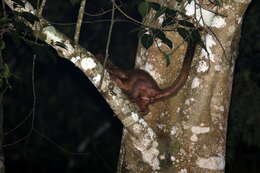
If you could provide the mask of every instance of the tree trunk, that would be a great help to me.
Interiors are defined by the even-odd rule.
[[[238,49],[242,19],[244,13],[250,2],[249,0],[234,0],[233,2],[225,1],[217,12],[227,17],[220,17],[219,15],[203,10],[196,10],[197,19],[201,13],[204,21],[210,28],[204,27],[207,31],[204,36],[208,54],[198,46],[195,56],[192,63],[192,68],[188,80],[185,85],[178,94],[166,100],[154,104],[150,106],[150,113],[143,118],[153,130],[157,136],[156,140],[145,153],[132,141],[132,137],[126,131],[122,143],[122,149],[120,163],[118,172],[126,173],[149,173],[154,172],[177,173],[187,173],[224,172],[225,164],[225,152],[227,124],[234,68],[235,61]],[[162,88],[169,86],[175,79],[182,65],[182,60],[186,45],[181,45],[174,53],[169,66],[166,66],[165,59],[155,43],[148,51],[140,46],[137,58],[137,66],[149,72]],[[178,46],[181,40],[177,33],[167,32],[167,37],[174,41],[174,45]],[[185,7],[187,15],[194,15],[194,1]],[[166,45],[159,45],[161,50],[169,51]],[[151,19],[153,15],[146,17]]]

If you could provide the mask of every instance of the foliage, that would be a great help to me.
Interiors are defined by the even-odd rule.
[[[196,26],[190,21],[192,19],[188,19],[184,12],[179,10],[169,8],[153,2],[149,2],[143,1],[138,4],[138,11],[141,15],[143,17],[147,15],[151,10],[154,10],[155,12],[153,19],[153,22],[157,20],[158,20],[160,16],[162,19],[161,27],[156,28],[147,26],[141,26],[138,36],[144,48],[149,49],[153,44],[156,40],[157,38],[159,39],[171,49],[173,48],[173,44],[171,40],[165,35],[164,31],[169,31],[168,26],[169,27],[170,25],[172,29],[170,31],[175,31],[182,37],[184,41],[192,40],[195,44],[196,43],[200,44],[205,50],[205,46],[202,40],[201,34],[200,33]],[[163,54],[167,63],[167,65],[169,65],[172,52],[168,53],[163,51],[158,47],[158,48]]]

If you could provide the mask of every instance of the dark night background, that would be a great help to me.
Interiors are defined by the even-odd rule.
[[[7,47],[2,54],[11,71],[12,76],[9,80],[11,87],[5,95],[3,103],[4,107],[4,130],[5,134],[4,149],[6,169],[6,173],[32,173],[61,172],[68,173],[75,172],[79,173],[89,171],[93,173],[104,172],[116,173],[116,166],[119,152],[122,126],[98,92],[79,69],[75,68],[73,64],[66,60],[58,57],[53,49],[41,42],[39,46],[31,45],[13,33],[8,33],[3,36]],[[226,173],[258,173],[260,169],[260,72],[260,1],[253,0],[245,15],[244,20],[238,60],[236,65],[228,132]],[[120,14],[116,12],[116,22],[113,32],[110,54],[115,63],[123,68],[133,68],[134,58],[138,40],[135,30],[137,26],[129,22],[125,22],[126,18]],[[88,21],[83,25],[80,44],[96,54],[104,53],[109,24],[110,13],[100,16],[85,16],[84,21]],[[78,6],[77,0],[58,0],[54,1],[48,0],[44,13],[44,17],[52,22],[54,26],[72,38],[75,25],[70,23],[76,22]],[[96,14],[102,10],[112,8],[109,0],[87,1],[87,13]],[[35,68],[36,112],[33,123],[31,113],[33,106],[32,73],[33,55],[36,51],[38,56],[36,62]],[[125,0],[126,5],[122,7],[127,14],[141,21],[134,3],[129,0]],[[25,140],[18,140],[30,134]],[[32,124],[34,129],[31,134]],[[0,12],[2,18],[2,6]],[[31,0],[32,4],[36,2]]]

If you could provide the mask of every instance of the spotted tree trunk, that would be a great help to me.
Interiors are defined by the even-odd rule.
[[[145,173],[156,172],[187,173],[224,172],[225,164],[225,152],[227,125],[235,61],[238,49],[242,19],[244,13],[249,3],[249,0],[235,0],[233,1],[224,2],[217,12],[223,16],[221,16],[200,8],[196,6],[196,13],[193,1],[185,7],[187,15],[198,19],[203,17],[203,22],[199,23],[208,31],[203,34],[205,44],[208,52],[198,47],[192,63],[191,71],[188,79],[184,87],[175,95],[166,100],[155,103],[150,106],[151,112],[143,118],[150,126],[157,136],[151,146],[144,152],[140,146],[135,144],[132,139],[131,135],[125,131],[122,145],[118,172],[126,173]],[[170,50],[165,44],[154,44],[147,51],[140,45],[137,57],[137,67],[144,69],[150,73],[162,88],[169,86],[175,79],[181,67],[186,45],[181,45],[174,53],[170,61],[170,65],[166,66],[165,57],[157,47],[166,52]],[[173,32],[167,32],[166,35],[173,40],[174,45],[178,46],[181,40],[177,33]],[[152,18],[154,14],[149,14],[146,19],[146,22]],[[211,9],[213,12],[217,9]],[[158,24],[160,24],[160,18]]]

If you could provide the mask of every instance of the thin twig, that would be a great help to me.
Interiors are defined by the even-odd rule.
[[[36,129],[33,130],[33,131],[42,138],[46,140],[48,142],[52,144],[56,147],[63,152],[68,154],[71,155],[89,155],[89,153],[77,152],[73,152],[69,151],[65,148],[61,146],[61,145],[57,143],[53,140],[51,139],[47,136],[42,133]]]
[[[206,26],[207,27],[207,24],[205,22],[203,17],[202,8],[200,7],[200,19],[198,20],[198,23],[199,23],[200,19],[202,20],[203,26]],[[208,57],[208,62],[210,67],[211,66],[211,63],[210,63],[210,55],[206,47],[206,50],[205,49],[206,52]],[[206,41],[205,41],[205,44],[206,44]],[[197,18],[195,17],[195,19]],[[205,39],[205,36],[204,36]],[[196,5],[195,5],[196,6]],[[205,40],[206,40],[206,39]]]
[[[12,143],[8,143],[3,145],[3,147],[9,147],[17,144],[25,140],[30,137],[31,134],[28,133],[28,134],[22,137],[17,140],[16,140]]]
[[[108,10],[103,11],[99,13],[93,14],[85,12],[83,13],[86,14],[87,16],[96,17],[101,16],[106,14],[112,11],[112,9],[108,9]],[[123,6],[124,5],[118,5],[118,6],[114,8],[117,9]]]
[[[103,67],[102,74],[99,86],[100,89],[101,87],[103,82],[104,76],[105,68],[109,54],[109,48],[111,39],[112,33],[114,22],[115,7],[116,5],[114,0],[111,0],[112,4],[112,9],[111,20],[109,30],[107,41],[106,46],[105,58],[103,63]]]
[[[140,25],[142,26],[140,27],[143,27],[153,29],[158,29],[162,31],[174,31],[174,29],[163,29],[160,27],[156,27],[147,25],[142,22],[139,21],[126,14],[115,2],[115,6],[118,11],[128,19],[134,23]]]
[[[25,124],[25,122],[29,119],[32,114],[32,109],[27,116],[17,125],[13,128],[11,129],[6,132],[4,132],[5,137],[6,136],[15,131],[24,124]]]
[[[85,155],[89,155],[89,153],[77,152],[73,152],[69,151],[65,148],[60,145],[53,140],[51,139],[47,136],[43,134],[35,128],[34,128],[32,132],[34,132],[39,136],[56,147],[63,152],[70,155],[81,155],[79,156]],[[12,143],[2,145],[4,146],[2,147],[9,147],[17,144],[29,138],[31,135],[29,132],[28,134]]]
[[[36,106],[37,100],[36,96],[35,81],[35,66],[36,56],[34,53],[33,60],[32,75],[32,85],[33,97],[33,101],[32,116],[32,130],[34,127],[34,123],[36,111]]]
[[[210,32],[217,41],[219,44],[223,52],[224,56],[226,60],[227,61],[228,61],[227,58],[226,52],[224,46],[223,45],[216,34],[212,30],[205,22],[202,14],[202,10],[201,9],[203,8],[200,7],[200,10],[202,22],[205,27],[206,25],[206,28],[209,32],[210,30]],[[209,55],[208,51],[207,53],[209,58],[210,58]]]
[[[29,141],[35,127],[34,128],[35,124],[36,108],[37,98],[36,98],[35,81],[35,64],[37,55],[35,54],[33,55],[32,70],[32,88],[33,98],[32,113],[31,126],[30,130],[27,135],[23,138],[22,138],[19,140],[17,140],[21,142],[26,139],[24,146],[24,148],[25,148]],[[36,37],[35,42],[36,44],[38,36]]]
[[[212,32],[212,29],[208,26],[206,26],[207,30],[209,30],[210,32],[214,37],[217,41],[221,47],[221,48],[223,51],[224,56],[226,60],[227,62],[228,60],[227,55],[224,47],[222,43],[219,39],[218,37],[214,32],[213,30]]]
[[[127,18],[132,21],[143,26],[145,26],[143,23],[135,19],[128,15],[122,10],[121,9],[114,1],[114,4],[117,10]],[[146,27],[148,27],[147,25]]]
[[[215,14],[216,15],[223,17],[227,17],[227,15],[222,14],[218,12],[204,7],[199,3],[198,3],[195,1],[194,1],[196,5],[197,5],[201,8],[207,11]]]
[[[81,0],[81,4],[79,9],[77,21],[76,28],[74,36],[74,40],[77,45],[79,40],[81,28],[84,15],[85,8],[86,2],[86,0]]]
[[[27,143],[28,143],[31,136],[33,132],[34,128],[35,119],[36,111],[36,103],[37,99],[36,97],[35,82],[35,68],[36,54],[33,55],[32,70],[32,85],[33,99],[32,114],[31,126],[30,130],[26,136],[25,136],[26,138],[24,139],[27,139],[25,143],[25,147]],[[35,41],[36,43],[37,41],[37,36]]]
[[[89,21],[84,21],[81,23],[86,24],[91,23],[89,24],[98,23],[111,22],[111,19],[99,19],[101,20]],[[76,22],[70,22],[66,23],[62,22],[50,22],[52,21],[48,22],[53,25],[65,26],[76,25]],[[116,22],[125,22],[132,23],[139,26],[140,25],[132,21],[124,19],[117,19],[113,21]]]

